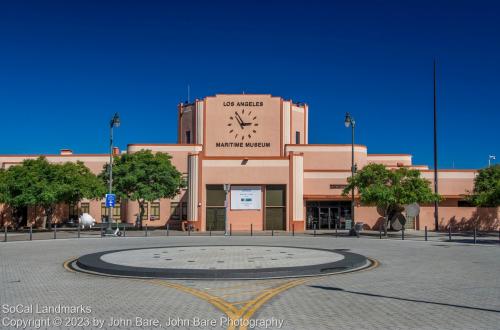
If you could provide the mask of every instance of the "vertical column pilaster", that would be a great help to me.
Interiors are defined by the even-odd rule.
[[[199,156],[196,152],[188,155],[188,205],[187,216],[189,221],[198,221],[198,205],[199,201],[198,190],[198,180],[199,176],[198,169]]]
[[[293,204],[292,213],[292,221],[304,221],[304,213],[303,198],[304,192],[303,188],[304,176],[303,153],[293,153],[292,151],[291,155],[293,164],[292,182],[293,192],[292,200]]]

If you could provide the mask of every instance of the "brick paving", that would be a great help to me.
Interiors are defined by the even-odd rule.
[[[169,319],[191,320],[195,317],[218,320],[225,314],[205,300],[173,287],[156,285],[148,281],[118,278],[110,278],[70,272],[63,268],[63,262],[73,257],[100,251],[126,248],[171,246],[176,245],[245,244],[345,249],[376,259],[380,262],[379,267],[367,271],[315,278],[276,295],[253,313],[253,319],[282,319],[287,329],[499,329],[500,318],[500,244],[474,245],[442,241],[358,239],[354,238],[323,236],[211,237],[189,236],[66,239],[26,241],[0,243],[0,307],[21,304],[91,306],[90,314],[72,314],[108,321],[111,316],[125,320],[141,317],[147,319],[157,319],[165,325]],[[239,306],[266,290],[270,290],[285,282],[281,280],[266,281],[169,281],[176,284],[195,289]],[[27,319],[45,316],[54,319],[55,315],[9,314],[0,309],[0,318]],[[212,328],[226,329],[218,323],[215,327],[180,326],[176,329]],[[118,329],[135,328],[129,324],[121,327],[103,326],[103,329]],[[93,326],[82,327],[72,326],[76,329],[97,328]],[[63,328],[52,324],[47,328]],[[0,325],[7,329],[15,327]]]

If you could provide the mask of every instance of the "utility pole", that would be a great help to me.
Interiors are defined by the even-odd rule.
[[[438,162],[437,141],[437,93],[436,70],[436,60],[434,60],[433,66],[434,98],[434,192],[438,195]],[[434,203],[434,218],[435,232],[439,231],[439,207],[437,199]]]

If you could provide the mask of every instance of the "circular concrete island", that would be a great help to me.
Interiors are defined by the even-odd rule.
[[[260,246],[183,246],[118,250],[101,252],[82,256],[69,265],[75,270],[105,275],[144,278],[191,279],[255,279],[297,277],[325,275],[362,269],[369,266],[370,262],[366,257],[341,250],[334,250],[292,247]]]

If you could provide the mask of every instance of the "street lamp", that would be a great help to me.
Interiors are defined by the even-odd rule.
[[[113,167],[113,128],[115,127],[119,127],[120,125],[120,121],[119,114],[115,113],[113,117],[110,121],[110,150],[109,177],[109,193],[111,196],[112,192],[112,187],[113,179],[112,175]],[[108,212],[108,223],[106,231],[106,234],[111,234],[113,233],[112,228],[112,219],[113,213],[112,211],[114,207],[110,206],[109,205]]]
[[[491,162],[492,160],[496,160],[496,156],[494,155],[489,155],[488,160],[488,167],[491,167]]]
[[[354,162],[354,141],[355,121],[347,111],[344,123],[346,128],[351,127],[352,136],[351,149],[351,179],[353,179],[356,171],[356,166]],[[351,218],[352,226],[350,230],[350,235],[355,235],[359,237],[359,235],[355,228],[355,219],[354,215],[355,209],[354,211],[355,205],[355,190],[353,185],[352,191],[351,202]]]

